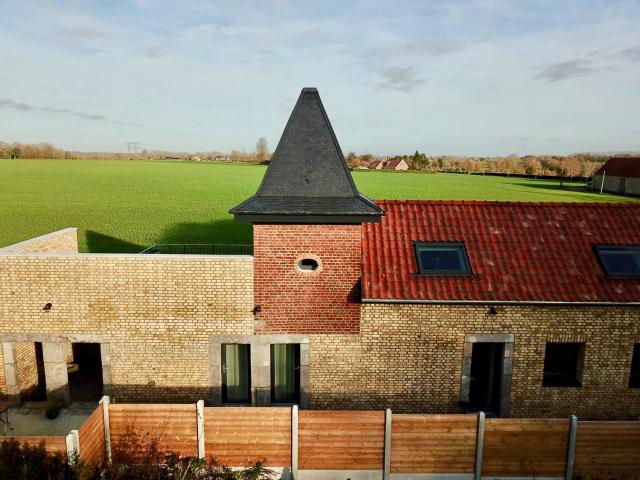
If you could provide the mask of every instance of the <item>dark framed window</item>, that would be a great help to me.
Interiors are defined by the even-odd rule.
[[[276,404],[280,403],[287,404],[292,404],[299,403],[300,399],[300,344],[271,344],[271,403]]]
[[[631,367],[629,383],[629,388],[640,388],[640,343],[634,345]]]
[[[223,403],[234,403],[251,404],[251,374],[250,345],[246,344],[223,344],[221,349],[222,353],[222,399]]]
[[[625,276],[632,277],[640,276],[640,246],[599,245],[594,247],[604,271],[608,276],[625,277]]]
[[[419,274],[464,275],[472,274],[465,246],[463,242],[414,242],[414,247]]]
[[[543,386],[548,387],[578,387],[582,386],[582,373],[584,361],[584,353],[585,347],[584,343],[572,342],[548,342],[546,345],[543,374]]]

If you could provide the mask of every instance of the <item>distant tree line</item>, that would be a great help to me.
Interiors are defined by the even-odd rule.
[[[567,177],[591,177],[596,170],[613,155],[607,154],[581,153],[564,156],[554,155],[533,155],[519,156],[514,154],[503,157],[442,156],[429,156],[416,150],[413,155],[383,156],[375,156],[371,154],[358,155],[351,151],[347,156],[347,162],[351,168],[368,168],[369,164],[376,160],[387,160],[391,158],[401,158],[405,160],[411,170],[472,173],[488,173],[510,175],[550,176]]]
[[[612,154],[580,153],[565,156],[551,155],[531,155],[519,156],[514,154],[502,157],[444,156],[430,156],[416,150],[413,155],[380,156],[367,153],[359,155],[353,152],[348,153],[346,159],[349,166],[355,169],[366,169],[374,160],[387,160],[393,158],[402,158],[407,162],[410,170],[438,172],[487,173],[492,174],[573,177],[590,177]],[[202,152],[181,152],[144,149],[135,153],[89,152],[66,151],[55,147],[49,143],[28,144],[0,142],[0,159],[30,158],[44,159],[131,159],[205,161],[259,163],[268,163],[271,159],[266,138],[262,137],[257,141],[255,152],[248,152],[233,150],[229,153],[216,151]],[[638,156],[637,152],[628,154]]]
[[[0,159],[121,159],[172,160],[201,161],[218,161],[255,163],[266,162],[272,157],[268,151],[266,139],[262,138],[258,142],[256,152],[245,152],[233,150],[229,153],[217,151],[201,152],[182,152],[144,149],[138,152],[121,153],[117,152],[91,152],[69,151],[57,148],[49,143],[43,143],[33,144],[0,142]]]
[[[10,143],[0,142],[0,158],[9,159],[14,158],[37,158],[60,159],[67,158],[67,152],[63,150],[56,148],[51,144],[47,143],[32,144]]]

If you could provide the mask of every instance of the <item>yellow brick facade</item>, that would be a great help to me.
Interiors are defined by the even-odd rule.
[[[513,336],[513,368],[510,399],[510,416],[563,417],[574,413],[582,418],[623,419],[640,417],[640,389],[628,388],[633,343],[640,342],[640,308],[631,306],[543,306],[521,305],[497,306],[496,315],[490,314],[488,305],[363,304],[359,334],[309,334],[309,407],[314,408],[390,408],[398,412],[456,412],[460,398],[466,335],[508,334]],[[117,401],[192,402],[200,398],[210,400],[219,360],[212,361],[212,338],[219,335],[254,336],[253,258],[248,256],[125,255],[54,253],[14,253],[0,250],[0,340],[13,345],[19,383],[25,385],[31,381],[20,352],[32,351],[34,341],[64,343],[65,360],[70,361],[70,341],[99,341],[108,360],[109,385],[104,387]],[[580,341],[586,343],[583,384],[581,388],[551,388],[541,386],[546,341]],[[75,231],[48,237],[52,241],[74,238]],[[0,389],[8,390],[4,369],[0,369]],[[69,248],[64,241],[57,248]]]
[[[56,231],[2,248],[0,248],[0,254],[7,253],[16,253],[20,254],[33,253],[78,253],[77,228],[67,228]]]
[[[5,340],[44,341],[98,341],[109,346],[112,395],[131,400],[175,400],[184,401],[208,397],[210,380],[209,336],[218,333],[248,334],[253,332],[253,316],[252,257],[149,255],[67,255],[63,254],[15,255],[0,255],[0,335]],[[42,308],[48,303],[52,304],[50,311]]]
[[[510,415],[516,417],[562,417],[576,413],[580,418],[623,419],[640,417],[640,389],[628,388],[633,345],[640,341],[640,307],[544,306],[498,306],[496,315],[489,314],[489,305],[429,305],[369,304],[362,307],[360,335],[313,335],[310,343],[311,387],[310,404],[311,408],[378,408],[389,407],[399,412],[453,412],[458,411],[465,335],[500,333],[514,334],[514,344]],[[541,386],[546,341],[579,341],[586,342],[583,386],[574,388]]]

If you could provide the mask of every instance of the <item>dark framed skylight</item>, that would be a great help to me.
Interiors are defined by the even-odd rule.
[[[608,276],[623,277],[635,277],[640,276],[640,246],[601,245],[597,245],[595,248],[596,253],[605,271]]]
[[[444,275],[467,275],[472,274],[464,242],[414,242],[414,246],[417,264],[419,273],[423,274]]]

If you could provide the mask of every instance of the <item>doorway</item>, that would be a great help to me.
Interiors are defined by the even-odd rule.
[[[504,350],[504,343],[482,342],[473,344],[472,350],[470,384],[469,385],[469,409],[473,411],[483,411],[489,414],[498,415],[500,411],[500,401],[502,381]]]
[[[97,401],[101,398],[103,390],[103,383],[101,353],[100,343],[72,343],[73,357],[73,362],[68,364],[68,374],[69,392],[71,401]]]
[[[626,194],[627,182],[627,178],[619,178],[618,189],[618,193]]]
[[[222,344],[222,401],[226,404],[247,404],[251,405],[251,365],[250,344]]]

